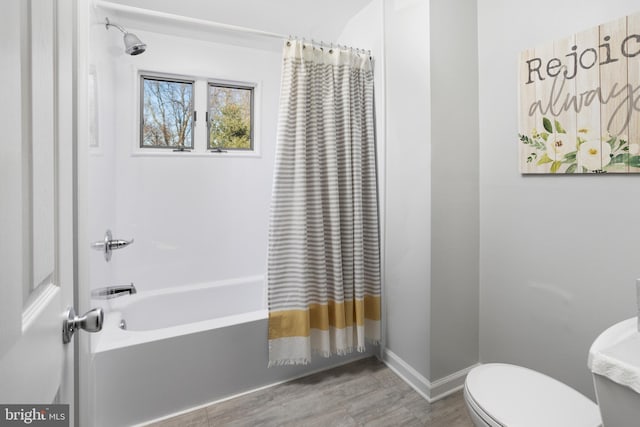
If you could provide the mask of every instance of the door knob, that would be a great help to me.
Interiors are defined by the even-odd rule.
[[[65,344],[69,343],[73,335],[77,329],[82,329],[88,332],[99,332],[102,328],[104,317],[104,313],[102,308],[96,308],[89,311],[82,316],[77,316],[73,307],[68,307],[63,324],[62,332],[63,338],[63,343]]]

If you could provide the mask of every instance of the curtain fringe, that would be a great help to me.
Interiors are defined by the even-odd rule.
[[[278,366],[284,366],[303,365],[307,365],[311,363],[311,360],[307,358],[299,358],[297,359],[288,359],[274,360],[270,360],[268,363],[268,368]]]
[[[324,351],[317,349],[312,349],[312,354],[317,355],[324,358],[328,358],[334,356],[346,356],[352,354],[355,350],[359,353],[363,353],[367,351],[366,346],[358,346],[356,347],[349,347],[345,349],[341,349],[334,352],[328,351]],[[284,359],[276,360],[270,360],[268,363],[268,368],[272,367],[281,366],[308,365],[311,363],[311,359],[303,357],[303,358]],[[367,342],[372,345],[380,345],[380,340],[371,340],[367,339]]]

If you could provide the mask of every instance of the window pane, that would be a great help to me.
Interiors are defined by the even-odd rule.
[[[253,150],[253,142],[251,124],[253,87],[232,87],[209,84],[208,99],[208,124],[209,136],[208,149]]]
[[[143,107],[141,147],[166,148],[192,148],[193,144],[193,82],[165,80],[143,76],[142,80],[143,84]]]

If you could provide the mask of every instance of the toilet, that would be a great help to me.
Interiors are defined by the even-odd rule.
[[[597,427],[602,425],[598,406],[588,398],[572,388],[550,377],[536,371],[515,365],[498,363],[491,363],[478,366],[470,371],[466,379],[464,389],[464,398],[470,415],[476,427],[572,427]]]
[[[598,404],[567,385],[539,372],[513,364],[489,363],[473,368],[466,377],[464,388],[464,399],[469,413],[476,427],[599,427],[621,427],[640,426],[640,357],[640,319],[633,316],[610,327],[598,336],[589,350],[588,367],[592,373]]]

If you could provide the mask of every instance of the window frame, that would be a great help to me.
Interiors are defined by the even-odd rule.
[[[255,104],[256,84],[249,83],[235,82],[213,79],[207,79],[206,86],[206,112],[205,116],[206,126],[206,151],[213,153],[222,153],[226,151],[237,153],[257,153],[256,149],[255,134]],[[212,148],[210,145],[210,119],[209,115],[210,107],[209,91],[211,86],[232,89],[249,90],[250,94],[250,109],[249,113],[250,117],[250,146],[248,149],[242,148]]]
[[[163,67],[162,71],[155,67],[141,67],[133,65],[130,70],[131,81],[130,101],[131,109],[129,114],[136,118],[129,127],[129,154],[133,157],[205,157],[214,159],[231,158],[262,158],[262,108],[262,100],[263,82],[243,73],[232,76],[228,76],[215,72],[215,77],[199,69],[193,69],[181,66],[173,67]],[[169,150],[164,148],[147,146],[141,149],[140,142],[143,122],[142,98],[142,75],[181,80],[194,81],[194,91],[193,108],[197,113],[193,131],[194,146],[191,150],[179,151]],[[208,143],[206,120],[208,81],[224,84],[253,87],[253,119],[252,123],[253,141],[253,151],[245,150],[224,150],[220,152],[207,149]]]
[[[194,151],[196,142],[195,137],[196,120],[197,115],[195,107],[196,103],[196,83],[197,79],[186,76],[178,76],[170,74],[149,72],[141,72],[138,73],[139,91],[138,107],[139,111],[139,135],[138,148],[141,150],[169,150],[177,152],[185,152]],[[187,83],[191,85],[191,101],[190,105],[191,113],[191,143],[190,147],[183,147],[182,149],[178,146],[148,146],[143,145],[144,139],[144,93],[145,87],[144,83],[145,79],[165,82],[180,83]]]

